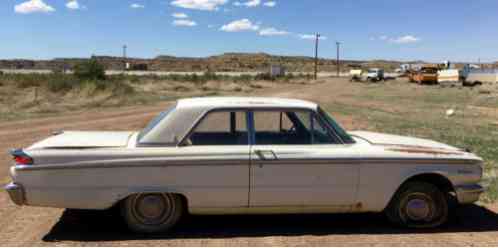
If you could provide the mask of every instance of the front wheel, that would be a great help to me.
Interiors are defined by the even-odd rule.
[[[125,199],[121,206],[121,213],[127,225],[132,231],[140,233],[156,233],[165,232],[171,229],[180,219],[184,211],[184,205],[180,196],[178,195],[162,193],[145,193],[143,194],[134,194]]]
[[[388,218],[394,223],[403,226],[413,228],[430,228],[439,226],[447,222],[449,214],[448,200],[444,193],[440,191],[437,187],[432,184],[423,182],[409,182],[402,186],[398,191],[390,203],[386,211]]]

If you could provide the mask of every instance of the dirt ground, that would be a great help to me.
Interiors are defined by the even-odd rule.
[[[498,204],[478,204],[467,206],[459,210],[455,219],[445,227],[431,230],[406,230],[392,227],[381,214],[246,216],[217,216],[187,217],[174,232],[165,235],[143,236],[129,233],[114,212],[82,211],[29,207],[19,207],[10,202],[5,192],[0,192],[0,245],[11,246],[195,246],[383,246],[498,246]],[[0,184],[7,183],[10,158],[4,151],[16,147],[24,147],[58,130],[137,130],[171,102],[161,102],[150,106],[118,108],[109,108],[104,111],[85,111],[50,117],[0,123]],[[312,99],[319,102],[329,101],[327,92],[332,92],[336,95],[349,89],[333,82],[325,82],[319,84],[290,86],[285,89],[260,90],[250,94],[254,96],[273,96]],[[355,120],[348,115],[335,115],[343,125],[350,129],[367,126],[366,122]]]

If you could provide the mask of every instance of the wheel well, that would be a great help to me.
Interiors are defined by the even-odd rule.
[[[410,182],[424,182],[429,183],[436,186],[436,187],[444,193],[448,193],[455,192],[454,188],[451,182],[445,177],[439,174],[433,173],[425,173],[423,174],[419,174],[411,177],[406,180],[402,183],[391,197],[389,202],[387,206],[385,207],[387,208],[391,205],[393,200],[400,189],[406,184]]]
[[[415,182],[413,181],[424,182],[429,183],[434,185],[440,190],[445,193],[454,192],[454,189],[452,183],[445,177],[439,174],[431,173],[427,173],[425,174],[421,174],[414,176],[411,177],[404,182],[403,185],[409,182]]]
[[[163,192],[165,193],[177,195],[181,198],[184,208],[185,206],[185,211],[189,212],[188,211],[188,200],[186,196],[182,194],[177,193],[173,193]],[[129,194],[125,197],[124,197],[113,204],[109,209],[115,209],[119,208],[119,207],[126,199],[132,195],[136,194],[138,193],[131,193],[133,194]]]

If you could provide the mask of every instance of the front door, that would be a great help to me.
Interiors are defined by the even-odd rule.
[[[349,211],[354,203],[356,191],[359,165],[345,162],[346,160],[340,158],[346,156],[350,150],[349,145],[345,145],[335,138],[330,130],[326,129],[313,112],[301,110],[296,111],[288,110],[278,111],[255,111],[251,114],[253,121],[253,134],[254,143],[251,147],[251,174],[250,207],[282,207],[313,208],[328,207],[335,208],[339,211]]]

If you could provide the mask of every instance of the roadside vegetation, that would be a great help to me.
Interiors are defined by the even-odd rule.
[[[212,95],[241,94],[248,93],[256,89],[271,88],[284,84],[306,84],[312,76],[308,74],[288,75],[281,77],[273,77],[268,74],[229,76],[206,72],[202,74],[173,74],[161,76],[150,75],[146,76],[122,75],[106,75],[104,67],[95,60],[89,60],[75,66],[73,74],[56,73],[50,74],[6,74],[0,75],[0,120],[27,118],[38,116],[51,115],[67,111],[82,110],[94,108],[147,104],[159,101],[172,100],[183,97],[188,97]]]

